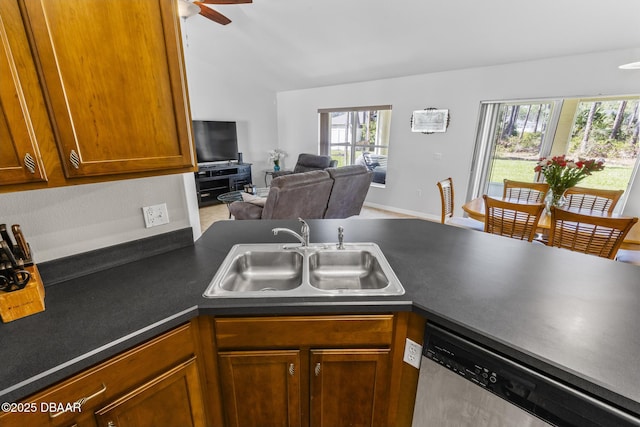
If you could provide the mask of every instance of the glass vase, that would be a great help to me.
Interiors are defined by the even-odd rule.
[[[274,161],[274,166],[273,168],[275,172],[276,170],[276,172],[280,170],[280,168],[279,163],[275,163]]]
[[[564,195],[565,189],[550,189],[545,197],[545,212],[550,215],[551,213],[551,206],[558,208],[563,208],[567,201]]]

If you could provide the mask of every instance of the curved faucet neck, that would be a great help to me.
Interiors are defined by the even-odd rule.
[[[284,232],[289,234],[297,238],[301,243],[303,247],[308,247],[310,243],[309,237],[310,231],[308,224],[301,218],[297,218],[302,224],[301,231],[301,235],[290,229],[286,228],[276,228],[272,229],[273,234],[276,235],[280,232]]]
[[[295,237],[300,241],[303,246],[307,246],[308,245],[307,241],[304,237],[292,230],[285,228],[276,228],[272,229],[273,235],[277,235],[279,232],[283,232],[291,235]]]

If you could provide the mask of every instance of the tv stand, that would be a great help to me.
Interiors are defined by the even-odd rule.
[[[244,185],[252,183],[251,170],[251,164],[247,163],[224,163],[226,164],[199,165],[199,169],[195,174],[196,187],[199,207],[219,203],[217,196],[224,193],[237,190],[242,190]]]

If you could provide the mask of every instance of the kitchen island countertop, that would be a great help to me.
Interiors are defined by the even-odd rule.
[[[336,242],[338,225],[344,227],[345,242],[374,242],[379,245],[406,290],[405,295],[389,297],[331,297],[239,299],[201,297],[230,248],[237,243],[292,242],[286,235],[273,236],[270,230],[275,227],[299,228],[298,221],[222,221],[215,224],[193,245],[46,287],[46,311],[0,326],[0,355],[5,365],[0,374],[0,401],[16,401],[199,315],[271,315],[413,311],[438,324],[546,374],[633,413],[640,414],[640,365],[636,362],[640,349],[640,309],[640,267],[426,221],[410,219],[350,219],[346,220],[310,220],[311,242]]]

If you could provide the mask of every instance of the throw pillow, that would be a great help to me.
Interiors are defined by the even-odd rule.
[[[254,204],[258,206],[264,206],[266,201],[266,197],[262,197],[255,195],[254,195],[247,193],[242,193],[242,195],[243,201]]]

